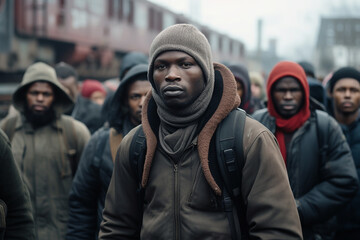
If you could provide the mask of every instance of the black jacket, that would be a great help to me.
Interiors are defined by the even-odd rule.
[[[321,160],[317,135],[317,128],[314,110],[312,112],[310,118],[295,132],[290,143],[287,155],[287,169],[291,188],[298,205],[298,209],[303,228],[303,233],[304,239],[313,239],[313,225],[323,223],[333,216],[352,199],[358,188],[358,178],[355,169],[350,149],[340,128],[336,121],[330,116],[330,124],[328,134],[328,144],[327,161],[322,162]],[[253,117],[264,125],[275,134],[276,129],[275,118],[270,116],[267,109],[262,109],[254,113]]]
[[[31,205],[29,193],[20,177],[20,173],[13,158],[9,141],[2,130],[0,128],[0,239],[26,239],[28,240],[35,239],[35,234],[34,221],[31,209]]]
[[[102,108],[101,106],[93,102],[89,99],[84,98],[80,96],[78,96],[73,110],[71,116],[77,120],[84,123],[86,125],[92,135],[96,130],[97,130],[102,127],[105,121],[105,120],[102,116],[101,110]]]
[[[355,230],[360,231],[360,191],[358,190],[355,197],[352,200],[340,213],[338,216],[338,230],[342,231],[346,231]],[[360,114],[356,121],[349,126],[341,125],[344,134],[351,149],[353,158],[358,176],[360,177],[360,122]]]
[[[74,178],[72,188],[70,194],[70,208],[67,237],[68,240],[77,239],[96,239],[100,223],[102,220],[102,211],[104,207],[105,198],[113,171],[113,162],[110,147],[110,128],[104,127],[94,133],[86,147],[81,158],[76,174]],[[134,67],[128,72],[115,93],[111,102],[109,112],[109,125],[124,137],[134,126],[130,121],[127,114],[128,112],[121,103],[122,97],[126,92],[128,84],[137,79],[138,75],[146,76],[147,72],[147,65],[143,64]]]

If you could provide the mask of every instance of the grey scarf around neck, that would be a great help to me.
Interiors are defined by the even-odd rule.
[[[214,80],[207,83],[203,91],[195,101],[184,109],[175,109],[167,107],[157,93],[155,89],[152,89],[152,95],[157,105],[157,112],[161,122],[159,129],[159,142],[164,151],[175,159],[179,159],[183,152],[192,142],[195,137],[197,122],[206,110],[211,100],[214,87]]]

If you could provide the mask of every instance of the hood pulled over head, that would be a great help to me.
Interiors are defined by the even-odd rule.
[[[38,62],[31,65],[26,70],[21,83],[13,95],[13,103],[15,108],[21,112],[24,112],[24,107],[26,103],[26,96],[27,90],[30,86],[32,84],[38,81],[48,82],[53,88],[55,96],[53,107],[57,116],[71,109],[74,103],[70,97],[66,92],[64,88],[58,80],[55,72],[54,68],[42,62]]]
[[[125,75],[111,100],[110,107],[110,112],[108,116],[109,120],[110,127],[114,127],[120,132],[125,118],[129,111],[128,106],[124,104],[124,98],[129,84],[138,80],[147,80],[148,66],[147,64],[138,64],[131,68]]]

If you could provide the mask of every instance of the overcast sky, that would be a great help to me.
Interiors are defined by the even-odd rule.
[[[263,28],[262,49],[267,50],[269,39],[273,38],[277,39],[277,54],[291,60],[297,61],[306,59],[312,61],[314,47],[315,45],[321,17],[360,17],[360,0],[249,0],[151,0],[151,1],[162,5],[176,12],[181,13],[193,19],[218,31],[243,41],[246,46],[246,50],[250,51],[255,49],[257,44],[257,22],[260,17],[263,21]]]

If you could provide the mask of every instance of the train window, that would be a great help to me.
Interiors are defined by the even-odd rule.
[[[108,0],[108,14],[109,18],[113,18],[114,17],[114,13],[113,9],[115,9],[114,6],[114,1],[116,0]]]
[[[119,11],[118,11],[120,3],[119,4],[119,0],[113,0],[112,3],[112,10],[111,10],[113,14],[112,16],[115,17],[113,18],[119,17]]]
[[[149,15],[148,25],[149,29],[159,31],[161,31],[163,27],[163,16],[162,12],[158,11],[153,8],[149,8]]]
[[[142,29],[148,29],[148,13],[149,15],[148,9],[146,5],[142,4],[142,2],[135,1],[134,4],[135,4],[134,8],[137,10],[134,13],[134,23],[137,28]]]
[[[132,24],[134,21],[134,4],[132,0],[122,0],[120,1],[122,8],[122,13],[121,18],[127,21],[127,22]]]
[[[154,24],[155,16],[154,18],[155,12],[153,8],[149,8],[148,21],[148,28],[151,30],[155,29],[154,28],[155,22]]]

